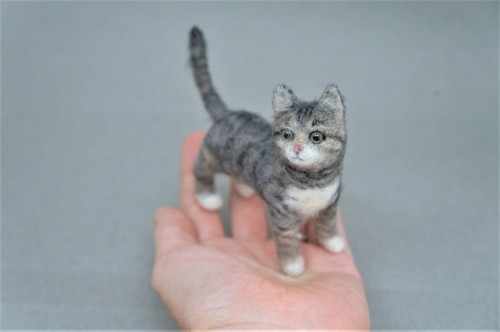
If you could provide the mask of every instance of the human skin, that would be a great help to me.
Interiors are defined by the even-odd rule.
[[[281,274],[273,242],[269,238],[263,202],[256,196],[242,199],[232,188],[230,203],[232,237],[224,236],[222,223],[218,213],[204,210],[196,202],[193,166],[204,136],[200,131],[189,135],[185,141],[182,154],[180,208],[160,208],[154,216],[156,255],[152,278],[153,286],[181,329],[200,329],[204,330],[223,329],[290,329],[369,330],[369,314],[363,283],[352,256],[345,234],[340,214],[338,218],[339,231],[346,241],[346,248],[341,254],[332,254],[313,243],[304,243],[301,248],[306,262],[306,270],[301,276],[293,278]]]

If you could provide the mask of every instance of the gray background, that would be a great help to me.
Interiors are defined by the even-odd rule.
[[[498,329],[499,258],[498,253],[498,2],[376,2],[267,3],[93,2],[1,2],[2,163],[1,296],[3,329],[155,329],[176,328],[150,286],[150,273],[153,262],[152,217],[157,206],[177,204],[179,157],[182,140],[191,131],[208,129],[209,121],[193,84],[187,58],[187,30],[195,23],[205,30],[209,45],[210,62],[215,83],[229,106],[253,110],[269,118],[271,91],[277,83],[288,82],[301,97],[318,97],[328,82],[336,81],[347,98],[349,139],[342,207],[349,238],[365,281],[374,329]]]

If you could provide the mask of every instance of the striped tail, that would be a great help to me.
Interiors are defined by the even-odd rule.
[[[206,55],[206,44],[201,30],[196,27],[193,27],[190,32],[190,57],[193,74],[196,84],[199,90],[205,106],[213,121],[215,121],[219,119],[229,112],[226,106],[213,86],[208,68],[208,65]]]

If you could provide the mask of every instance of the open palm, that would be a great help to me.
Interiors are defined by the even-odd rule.
[[[280,272],[273,241],[269,240],[263,204],[258,197],[242,198],[232,191],[231,198],[231,217],[232,237],[225,237],[218,213],[203,210],[196,202],[194,190],[195,183],[192,171],[194,162],[203,138],[203,133],[193,133],[185,141],[182,161],[180,209],[164,208],[157,211],[155,218],[156,261],[153,273],[153,285],[180,326],[187,329],[241,329],[245,328],[262,329],[350,329],[365,330],[369,328],[369,315],[362,281],[348,247],[343,253],[334,255],[315,245],[306,243],[302,247],[307,269],[299,278],[287,277]],[[341,234],[345,237],[341,221],[339,220]]]

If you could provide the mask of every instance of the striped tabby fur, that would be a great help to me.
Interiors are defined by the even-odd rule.
[[[336,221],[337,208],[341,190],[341,172],[346,143],[346,125],[343,98],[335,85],[328,85],[318,100],[304,101],[295,96],[292,90],[285,85],[279,85],[275,88],[273,97],[274,121],[270,123],[258,115],[245,111],[229,111],[212,85],[207,63],[205,42],[201,31],[194,26],[190,35],[191,62],[194,78],[206,108],[214,122],[206,136],[195,165],[196,189],[199,203],[206,209],[218,209],[223,202],[214,189],[214,174],[223,172],[229,175],[243,185],[251,187],[266,203],[269,227],[274,238],[283,273],[292,276],[300,275],[304,269],[304,261],[300,251],[301,236],[300,229],[307,220],[314,219],[316,240],[331,253],[343,251],[344,242],[337,232]]]

